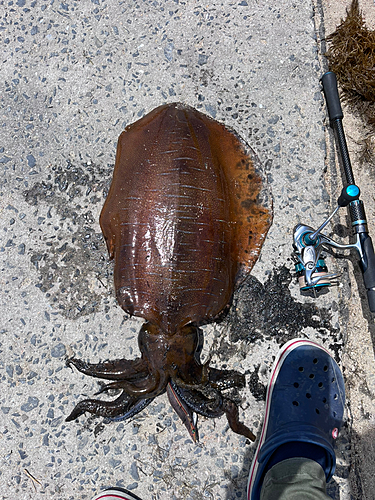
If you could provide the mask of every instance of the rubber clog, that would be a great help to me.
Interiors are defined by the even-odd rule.
[[[127,490],[126,490],[122,488],[111,488],[103,491],[91,499],[92,500],[142,500],[137,496]]]
[[[267,464],[277,448],[284,444],[293,442],[310,443],[320,446],[325,450],[327,458],[324,471],[328,482],[334,472],[336,461],[333,445],[338,435],[342,422],[345,403],[345,390],[343,377],[339,367],[327,350],[315,342],[304,339],[295,339],[285,344],[281,349],[275,361],[271,374],[266,397],[265,415],[260,439],[253,460],[250,471],[248,485],[248,500],[259,500],[264,476],[267,470]]]

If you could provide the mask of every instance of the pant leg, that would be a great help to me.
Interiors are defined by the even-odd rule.
[[[321,466],[313,460],[299,457],[284,460],[274,465],[266,474],[264,479],[260,497],[261,500],[333,500],[326,494],[326,479],[325,474]]]

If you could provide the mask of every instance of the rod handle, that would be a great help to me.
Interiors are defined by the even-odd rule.
[[[361,260],[361,265],[363,276],[365,286],[367,290],[367,295],[370,311],[375,314],[375,255],[373,246],[371,238],[367,233],[362,233],[362,239],[361,243],[363,255],[363,257]]]
[[[332,72],[327,72],[322,76],[321,81],[323,88],[324,93],[331,125],[336,120],[342,120],[343,116],[343,113],[338,92],[336,75]]]

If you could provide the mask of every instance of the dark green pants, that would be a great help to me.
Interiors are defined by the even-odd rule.
[[[321,466],[316,462],[312,460],[304,458],[291,458],[278,463],[271,468],[265,476],[260,496],[261,500],[333,500],[326,494],[326,479],[325,474]]]

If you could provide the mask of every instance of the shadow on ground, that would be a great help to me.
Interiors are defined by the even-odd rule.
[[[352,461],[349,475],[351,496],[353,500],[373,500],[375,497],[375,478],[373,466],[373,462],[370,460],[364,462],[363,457],[373,457],[375,454],[375,424],[373,423],[372,427],[362,435],[353,432],[351,439],[352,451]],[[373,415],[368,415],[368,419],[373,418]]]

